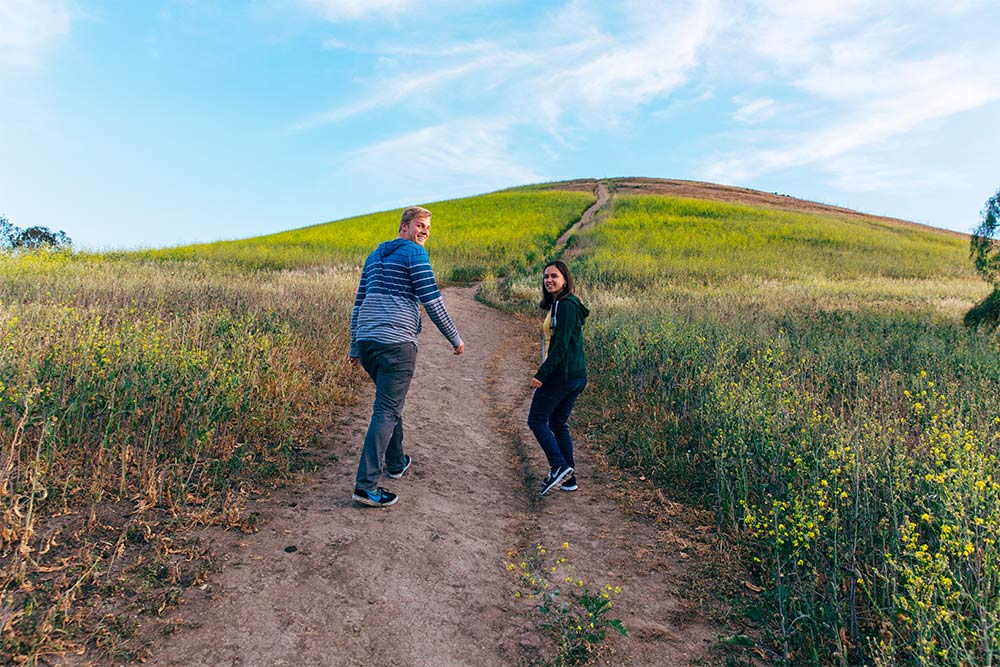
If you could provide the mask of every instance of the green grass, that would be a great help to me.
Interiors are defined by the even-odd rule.
[[[578,262],[590,279],[606,284],[623,283],[640,288],[680,281],[720,282],[746,276],[761,279],[791,280],[797,282],[809,279],[855,280],[863,278],[936,279],[973,276],[966,240],[925,229],[881,222],[781,211],[698,200],[634,195],[616,197],[607,221],[582,232],[578,240],[585,252]]]
[[[586,327],[591,380],[576,422],[596,424],[591,436],[618,464],[639,469],[676,495],[713,506],[736,547],[746,550],[754,574],[766,587],[770,613],[761,629],[779,663],[794,665],[972,665],[995,661],[1000,647],[1000,488],[998,406],[1000,367],[996,338],[961,327],[961,314],[990,290],[972,273],[966,241],[934,230],[664,197],[631,196],[618,199],[604,222],[583,231],[569,256],[584,300],[594,311]],[[512,302],[533,299],[537,281],[532,275],[509,289]]]
[[[586,329],[591,379],[575,423],[596,425],[587,436],[620,465],[640,470],[675,495],[714,507],[735,548],[744,550],[769,604],[760,629],[778,660],[791,665],[984,665],[1000,651],[1000,491],[998,415],[1000,356],[995,337],[961,327],[962,313],[990,291],[972,272],[966,240],[918,227],[691,200],[619,195],[601,222],[579,233],[566,253],[592,315]],[[396,236],[397,210],[252,239],[137,253],[0,257],[0,602],[11,624],[0,653],[5,661],[86,643],[84,605],[117,544],[129,546],[153,524],[216,522],[243,525],[239,501],[249,489],[289,475],[296,448],[352,393],[346,359],[347,320],[361,262],[376,243]],[[506,277],[486,285],[486,295],[537,315],[538,276],[558,237],[594,199],[588,193],[548,192],[540,186],[433,204],[433,232],[427,247],[441,281]],[[97,527],[102,507],[128,506],[119,536],[81,531],[72,553],[51,543],[55,515]],[[72,563],[63,575],[46,571],[60,561]]]
[[[246,528],[241,509],[247,493],[291,475],[296,449],[351,397],[346,356],[347,324],[358,272],[336,268],[257,273],[205,261],[165,262],[128,258],[57,254],[0,258],[0,606],[6,624],[0,646],[0,662],[33,664],[43,654],[67,650],[101,633],[108,613],[127,621],[140,603],[148,583],[135,580],[128,595],[106,600],[100,593],[105,582],[146,558],[177,559],[176,529],[206,522]],[[158,546],[156,555],[146,553],[150,540]],[[107,637],[107,646],[119,646],[119,640]],[[133,540],[137,531],[149,539]]]
[[[252,531],[254,522],[240,511],[246,494],[292,475],[297,451],[353,396],[348,360],[348,321],[362,261],[379,242],[396,237],[400,211],[391,211],[252,239],[136,253],[0,255],[0,615],[7,624],[0,645],[0,662],[31,663],[47,652],[62,652],[87,642],[100,652],[129,643],[124,638],[105,636],[107,613],[128,619],[121,598],[102,603],[101,584],[147,559],[168,560],[177,527],[215,522]],[[440,281],[462,281],[519,270],[549,254],[559,233],[571,225],[594,199],[585,193],[498,193],[433,204],[433,235],[427,246]],[[136,546],[135,534],[153,535],[138,542],[159,541],[159,552],[151,557]]]
[[[477,280],[487,274],[502,275],[525,268],[546,255],[560,233],[576,221],[594,200],[591,194],[572,192],[501,192],[477,197],[445,201],[427,205],[433,214],[431,236],[426,245],[439,279],[460,281]],[[295,268],[342,263],[359,265],[376,244],[396,236],[401,210],[394,210],[337,221],[251,239],[190,246],[148,252],[149,256],[159,258],[203,258],[255,268]]]

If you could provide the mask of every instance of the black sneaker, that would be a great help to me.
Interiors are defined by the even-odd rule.
[[[560,466],[551,469],[543,483],[543,487],[541,491],[541,495],[546,495],[552,490],[559,487],[563,483],[565,479],[573,474],[574,468],[567,466]]]
[[[411,465],[411,457],[408,455],[404,455],[404,465],[402,469],[396,472],[388,472],[388,477],[393,479],[397,479],[401,478]]]
[[[368,506],[377,507],[385,507],[394,504],[398,498],[396,494],[386,491],[383,487],[379,487],[373,491],[366,491],[355,488],[351,498],[357,502]]]
[[[575,473],[566,478],[565,480],[559,488],[560,491],[572,492],[578,490],[577,482],[575,478]]]

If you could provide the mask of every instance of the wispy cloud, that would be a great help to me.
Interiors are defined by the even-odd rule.
[[[445,44],[433,50],[419,51],[390,48],[380,53],[394,56],[403,55],[432,61],[422,68],[415,64],[406,72],[372,82],[375,91],[334,109],[316,113],[294,125],[301,130],[337,122],[373,109],[403,104],[441,88],[452,97],[487,97],[508,116],[521,117],[525,123],[541,123],[556,134],[561,121],[615,122],[619,116],[657,99],[664,99],[686,82],[697,65],[699,51],[718,27],[726,24],[725,13],[719,0],[701,0],[667,8],[652,2],[630,2],[611,12],[594,3],[578,1],[544,17],[543,21],[506,40]],[[624,15],[626,26],[617,34],[604,31],[607,21],[619,22]],[[331,48],[347,48],[343,42],[332,41]],[[520,46],[529,41],[534,47]],[[480,56],[469,61],[469,54]]]
[[[332,22],[359,20],[374,17],[394,16],[410,9],[416,4],[416,0],[294,0],[300,5],[311,11],[315,12],[325,20]]]
[[[823,167],[829,172],[835,186],[843,191],[861,193],[894,192],[916,193],[934,191],[961,185],[961,179],[955,174],[944,170],[931,167],[902,164],[890,157],[877,155],[847,156],[833,159]]]
[[[778,113],[779,105],[775,100],[768,98],[755,99],[751,101],[745,101],[738,97],[734,97],[732,101],[740,107],[733,113],[733,117],[737,122],[747,124],[754,124],[763,122],[769,120]]]
[[[704,1],[663,8],[659,3],[625,3],[622,10],[628,13],[626,29],[613,35],[600,30],[608,18],[598,15],[588,27],[581,30],[581,39],[538,59],[543,63],[523,85],[536,98],[549,126],[554,128],[563,117],[596,117],[602,122],[614,121],[617,117],[658,99],[664,99],[688,81],[699,62],[699,55],[716,30],[727,23],[720,2]]]
[[[778,69],[768,82],[796,92],[804,117],[798,124],[768,129],[766,150],[756,147],[765,135],[743,134],[743,146],[718,157],[704,168],[704,178],[739,183],[764,173],[825,162],[841,187],[861,188],[860,179],[840,177],[834,164],[865,152],[922,129],[933,123],[1000,100],[1000,78],[996,49],[990,46],[985,52],[965,47],[950,51],[943,41],[938,53],[914,53],[902,13],[887,18],[891,3],[876,11],[840,3],[786,7],[784,16],[762,13],[775,21],[770,30],[790,31],[786,41],[773,34],[767,42],[783,44],[781,48],[762,47],[758,52]],[[867,27],[857,28],[855,24],[867,21]],[[852,28],[847,33],[840,30],[845,24]],[[768,1],[765,9],[775,9]]]
[[[351,170],[374,174],[393,183],[419,185],[423,188],[437,189],[444,183],[475,183],[486,188],[541,180],[536,171],[511,159],[511,126],[506,120],[470,120],[423,128],[367,147],[355,153],[349,161]]]
[[[0,64],[21,65],[37,65],[43,54],[60,37],[71,32],[72,16],[61,0],[3,0],[0,4]]]
[[[347,104],[325,112],[319,112],[297,122],[292,126],[292,130],[304,130],[339,122],[356,115],[376,109],[398,105],[404,105],[418,98],[426,98],[443,86],[493,66],[502,67],[504,63],[495,56],[490,56],[446,68],[401,76],[379,82],[376,87],[376,91]]]
[[[699,176],[737,183],[770,172],[822,163],[842,187],[859,181],[839,176],[835,164],[855,164],[868,152],[959,114],[1000,100],[1000,69],[995,46],[977,50],[956,41],[922,39],[934,19],[914,21],[914,11],[961,20],[961,8],[939,8],[928,0],[814,0],[808,3],[789,3],[784,0],[681,0],[669,3],[655,0],[627,0],[613,5],[592,0],[569,0],[550,9],[534,12],[514,30],[451,30],[448,10],[422,26],[423,39],[414,42],[384,38],[384,43],[327,40],[326,48],[370,55],[379,58],[371,76],[336,106],[293,123],[296,130],[318,130],[379,109],[420,110],[408,115],[427,127],[380,139],[356,155],[362,163],[383,164],[389,153],[417,144],[433,155],[438,171],[475,164],[477,148],[485,155],[480,162],[512,175],[532,172],[510,156],[516,136],[547,137],[553,150],[577,149],[595,133],[642,120],[647,112],[662,122],[699,113],[698,104],[717,111],[723,99],[732,101],[726,125],[718,126],[727,148],[708,158]],[[329,0],[294,0],[329,21],[419,14],[411,0],[356,2]],[[456,0],[431,0],[437,9],[457,9]],[[477,142],[460,135],[459,127],[476,128]],[[902,172],[886,167],[877,180],[883,181]],[[966,1],[968,11],[987,6],[979,0]]]

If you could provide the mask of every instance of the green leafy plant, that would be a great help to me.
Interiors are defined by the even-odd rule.
[[[606,584],[595,589],[575,574],[575,568],[568,556],[569,544],[564,542],[555,558],[539,543],[533,553],[519,561],[514,557],[507,565],[508,570],[517,573],[519,586],[514,595],[518,598],[526,598],[537,602],[537,611],[541,618],[539,624],[556,643],[557,653],[553,658],[534,663],[542,667],[568,667],[587,664],[602,651],[609,629],[625,637],[629,634],[620,619],[609,617],[613,606],[612,597],[622,592],[620,587]]]

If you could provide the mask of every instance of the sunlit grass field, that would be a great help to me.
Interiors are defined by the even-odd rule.
[[[990,290],[972,271],[966,240],[920,227],[664,197],[619,195],[597,223],[579,233],[564,254],[593,313],[586,327],[590,384],[577,409],[575,423],[596,425],[586,436],[625,468],[637,469],[683,500],[710,505],[766,592],[740,622],[755,623],[772,660],[790,665],[980,665],[995,662],[1000,646],[1000,441],[1000,346],[995,335],[961,327],[963,313]],[[129,572],[161,587],[188,585],[199,577],[175,539],[175,528],[210,522],[253,530],[242,504],[248,492],[293,474],[299,450],[352,394],[346,360],[347,322],[361,262],[376,243],[396,236],[397,210],[246,240],[132,253],[0,257],[0,618],[5,619],[0,655],[4,663],[87,647],[129,660],[122,580]],[[428,205],[435,214],[428,249],[440,281],[486,280],[485,296],[537,314],[538,276],[557,239],[595,199],[590,195],[535,187]],[[150,608],[160,613],[177,598],[162,594]]]
[[[585,300],[594,312],[587,325],[589,383],[577,422],[596,424],[589,435],[621,465],[639,470],[690,501],[709,503],[767,591],[743,622],[756,623],[775,662],[790,665],[981,665],[995,663],[1000,646],[1000,409],[1000,348],[996,336],[962,327],[962,313],[990,291],[972,272],[967,241],[932,230],[699,201],[637,196],[618,198],[602,223],[582,231],[568,255]],[[537,276],[526,277],[510,290],[512,302],[537,299]]]
[[[289,477],[300,464],[296,453],[353,397],[347,360],[349,316],[362,262],[377,243],[396,237],[400,211],[391,211],[248,240],[137,253],[0,255],[0,625],[0,663],[20,664],[87,645],[113,657],[130,657],[127,599],[141,600],[134,587],[147,587],[161,599],[147,605],[159,613],[175,601],[180,589],[202,576],[189,549],[174,542],[175,529],[210,522],[253,531],[253,519],[241,510],[247,493]],[[550,251],[556,238],[594,201],[587,193],[501,193],[428,205],[434,213],[432,235],[426,246],[441,281],[462,281],[524,269]]]
[[[543,256],[560,232],[569,227],[595,199],[585,192],[537,192],[502,192],[434,204],[431,235],[427,247],[433,258],[435,271],[440,279],[460,281],[476,280],[487,274],[502,275],[529,266]],[[203,258],[254,268],[279,269],[324,266],[334,263],[357,264],[380,242],[396,235],[401,209],[342,220],[256,238],[151,251],[149,256],[163,258]]]

